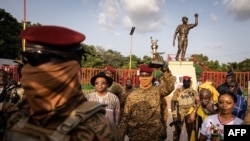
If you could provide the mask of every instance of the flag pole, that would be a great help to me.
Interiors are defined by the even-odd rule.
[[[26,0],[22,1],[24,2],[24,6],[23,9],[24,7],[23,12],[23,30],[27,29],[26,28]],[[22,39],[22,51],[25,51],[25,39]]]

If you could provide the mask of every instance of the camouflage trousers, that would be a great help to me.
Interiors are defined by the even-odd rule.
[[[174,125],[175,129],[175,131],[173,133],[173,141],[179,141],[181,132],[184,124],[184,122],[186,119],[187,118],[186,115],[189,110],[189,107],[180,107],[180,109],[178,110],[180,110],[179,114],[180,116],[180,120],[179,118],[180,122],[179,123]],[[191,124],[187,124],[186,122],[185,126],[186,124],[186,128],[185,129],[187,130],[188,138],[190,138],[193,125]],[[177,120],[176,117],[173,117],[173,120]]]
[[[187,136],[188,137],[187,141],[188,141],[188,140],[191,136],[191,132],[193,128],[193,124],[189,124],[185,123],[185,128],[183,127],[184,125],[184,121],[186,120],[182,120],[180,124],[176,124],[174,125],[175,129],[175,131],[173,133],[173,141],[179,141],[180,139],[180,137],[182,130],[186,130]]]

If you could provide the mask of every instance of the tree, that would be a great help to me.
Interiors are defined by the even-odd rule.
[[[148,64],[152,61],[152,57],[150,57],[146,55],[144,57],[143,55],[143,60],[142,60],[144,64]]]
[[[239,63],[239,70],[245,72],[249,71],[250,69],[250,59],[247,59]]]
[[[136,69],[137,68],[139,64],[143,64],[143,61],[141,59],[134,55],[132,55],[131,58],[131,69]],[[128,69],[130,66],[130,56],[125,57],[123,58],[124,60],[124,64],[122,68],[124,68]]]
[[[0,58],[15,59],[19,59],[21,55],[21,44],[20,33],[22,29],[22,24],[17,21],[10,13],[5,12],[5,10],[4,9],[0,9],[0,49]]]
[[[85,52],[86,50],[86,62],[83,58],[82,65],[82,67],[89,68],[99,68],[103,67],[104,61],[101,57],[100,59],[99,53],[98,55],[97,51],[96,47],[92,46],[94,45],[90,45],[90,46],[85,44],[83,45],[84,47]]]

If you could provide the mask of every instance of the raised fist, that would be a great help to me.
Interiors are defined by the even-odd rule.
[[[198,13],[194,13],[196,14],[193,16],[198,17]]]

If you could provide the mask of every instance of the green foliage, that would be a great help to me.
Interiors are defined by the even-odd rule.
[[[194,63],[194,68],[195,66],[197,80],[199,80],[201,78],[203,69],[202,68],[202,67]]]
[[[143,62],[146,64],[149,64],[152,59],[152,58],[148,56],[144,56],[143,58]]]
[[[20,58],[21,50],[21,44],[20,33],[22,29],[22,24],[17,21],[12,15],[6,12],[5,11],[4,9],[0,9],[0,32],[1,30],[0,39],[0,58],[15,59],[16,59]]]
[[[85,44],[83,45],[86,52],[88,52],[86,55],[87,59],[86,61],[82,61],[82,67],[105,68],[104,67],[108,65],[109,65],[115,68],[123,68],[128,69],[130,66],[130,56],[125,56],[125,57],[119,52],[111,50],[106,50],[102,47],[98,46],[96,47],[92,45],[87,45]],[[147,57],[143,57],[147,59],[142,60],[136,56],[132,54],[131,59],[131,69],[136,69],[139,64],[148,63],[150,59],[146,56]]]
[[[94,88],[94,86],[90,85],[82,85],[82,89],[89,90],[95,89]]]

